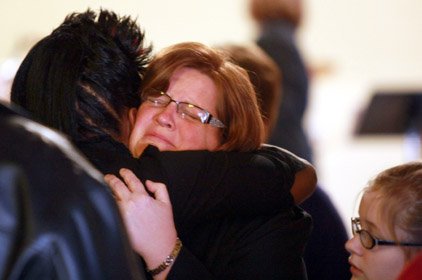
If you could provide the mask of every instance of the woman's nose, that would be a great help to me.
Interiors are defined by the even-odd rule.
[[[177,105],[172,102],[169,103],[171,104],[169,104],[159,112],[157,113],[156,118],[157,121],[159,125],[169,128],[174,128],[175,123],[174,122],[177,112]]]

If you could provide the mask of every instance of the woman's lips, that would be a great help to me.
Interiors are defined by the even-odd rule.
[[[174,147],[173,143],[167,138],[160,134],[154,133],[150,133],[146,135],[144,137],[146,141],[144,142],[147,142],[157,146],[163,145],[167,147]]]

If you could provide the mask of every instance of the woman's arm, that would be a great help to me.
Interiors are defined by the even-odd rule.
[[[278,156],[276,156],[279,160],[288,162],[288,165],[292,167],[295,173],[295,179],[291,188],[291,192],[294,198],[295,203],[298,205],[310,197],[315,190],[317,183],[317,176],[316,172],[314,168],[309,162],[304,159],[298,157],[289,151],[276,146],[264,144],[263,149],[268,153],[274,153]]]
[[[290,191],[296,195],[296,184],[300,181],[306,197],[315,188],[314,173],[313,167],[293,154],[273,146],[263,146],[263,148],[251,153],[227,152],[191,151],[169,152],[160,152],[155,147],[149,146],[139,160],[132,157],[126,147],[119,143],[107,138],[94,142],[81,142],[78,146],[96,167],[105,174],[111,173],[117,175],[120,168],[126,168],[132,170],[138,178],[144,181],[148,179],[157,182],[162,182],[168,187],[170,196],[173,206],[176,225],[181,223],[187,226],[208,217],[216,216],[235,215],[249,216],[254,215],[263,215],[276,212],[291,206],[293,200]],[[311,170],[311,177],[300,170]],[[300,198],[295,197],[295,201],[300,201]]]
[[[162,182],[168,186],[169,195],[172,202],[176,224],[188,228],[203,219],[228,216],[252,216],[272,214],[290,207],[294,204],[290,191],[295,194],[299,193],[301,196],[294,199],[299,201],[312,193],[316,185],[315,171],[309,163],[286,151],[277,147],[266,145],[260,150],[249,153],[194,151],[160,152],[153,147],[149,147],[139,160],[141,168],[144,172],[141,178]]]
[[[312,166],[306,166],[306,167],[298,171],[295,176],[295,180],[291,190],[291,192],[294,198],[295,203],[298,205],[303,202],[310,197],[316,188],[317,178],[315,170]]]
[[[221,219],[214,219],[200,223],[188,233],[182,234],[180,238],[186,242],[187,246],[183,246],[174,263],[153,278],[156,279],[213,279],[243,279],[248,276],[269,279],[304,279],[305,274],[302,256],[310,228],[310,216],[294,206],[275,215],[246,218],[227,216]],[[110,185],[116,197],[124,219],[133,247],[144,259],[149,268],[157,267],[174,245],[177,234],[172,220],[170,202],[165,188],[160,183],[153,186],[148,181],[147,188],[153,193],[153,197],[149,196],[142,184],[134,175],[127,171],[123,171],[121,175],[125,179],[126,185],[115,176],[106,176],[106,180]]]

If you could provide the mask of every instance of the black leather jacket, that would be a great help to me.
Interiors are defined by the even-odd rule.
[[[117,207],[111,194],[102,182],[102,175],[87,162],[62,135],[37,123],[22,117],[5,105],[0,104],[0,275],[0,279],[145,279],[145,275],[141,271],[129,244]]]

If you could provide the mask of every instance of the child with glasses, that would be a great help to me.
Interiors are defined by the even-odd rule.
[[[353,236],[346,244],[346,249],[350,252],[349,262],[351,266],[352,279],[396,279],[405,265],[420,252],[422,247],[422,161],[417,161],[400,165],[387,169],[376,176],[364,190],[359,209],[359,217],[352,218],[352,228]]]

